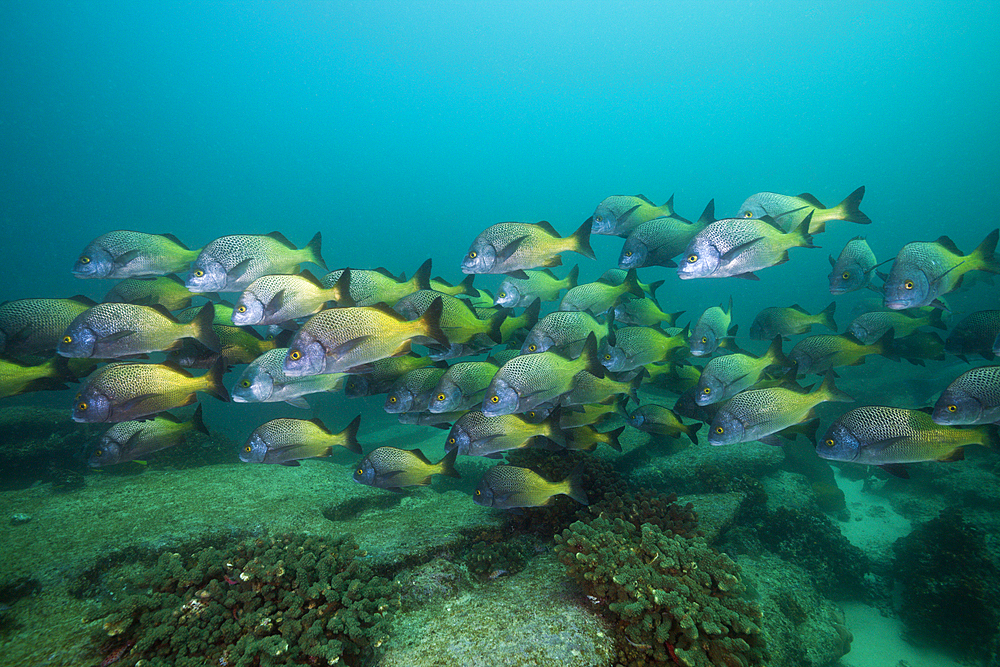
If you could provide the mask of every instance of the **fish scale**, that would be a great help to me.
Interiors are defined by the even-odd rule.
[[[933,419],[937,424],[955,425],[1000,423],[1000,366],[984,366],[967,371],[950,383],[936,403],[933,413]]]
[[[112,268],[111,272],[100,277],[119,278],[146,275],[160,275],[185,271],[188,267],[199,255],[200,249],[190,250],[164,235],[142,233],[124,230],[116,230],[103,235],[93,240],[82,253],[73,272],[82,277],[88,277],[75,268],[84,268],[94,260],[94,255],[101,251],[107,252],[116,262],[122,256],[134,251],[138,251],[137,255],[122,267]],[[88,258],[88,262],[81,262],[84,257]]]
[[[494,318],[506,316],[500,310],[494,311],[489,319],[480,319],[465,301],[453,296],[432,290],[419,290],[401,298],[392,308],[409,320],[418,319],[437,298],[442,299],[442,312],[439,324],[451,343],[466,343],[479,334],[485,334],[491,331]]]
[[[591,223],[592,233],[625,237],[639,225],[658,217],[673,215],[673,196],[663,206],[657,206],[643,195],[632,196],[616,195],[605,198],[596,208],[590,219]]]
[[[650,220],[634,228],[628,236],[619,255],[619,268],[627,268],[656,265],[671,267],[677,266],[672,260],[686,248],[693,238],[707,226],[706,221],[700,220],[695,223],[676,217],[664,217]]]
[[[288,348],[275,348],[262,353],[254,359],[237,380],[232,391],[233,400],[239,402],[272,402],[285,401],[298,407],[309,408],[308,403],[299,397],[312,393],[331,391],[337,388],[345,376],[337,373],[298,377],[286,377],[282,365]]]
[[[430,399],[433,391],[444,374],[446,369],[435,367],[425,367],[410,371],[396,381],[389,391],[385,404],[386,412],[417,412],[425,410]]]
[[[473,407],[474,402],[477,398],[481,401],[481,396],[500,367],[489,361],[458,362],[448,368],[441,377],[434,391],[429,404],[430,411],[436,413]],[[452,394],[453,389],[457,390],[459,396],[453,399]],[[446,398],[440,400],[441,395]]]
[[[305,276],[294,274],[276,274],[263,276],[250,283],[241,295],[237,303],[235,318],[241,320],[235,324],[260,325],[278,324],[293,319],[313,314],[319,311],[327,301],[336,301],[340,291],[332,288],[324,288]],[[240,307],[247,308],[249,299],[257,299],[262,309],[267,307],[279,293],[283,293],[281,306],[277,311],[266,315],[262,312],[256,321],[242,321]]]
[[[67,299],[24,299],[9,301],[0,305],[0,351],[10,355],[25,355],[48,350],[55,350],[66,329],[78,315],[96,304],[87,297],[77,296]]]
[[[478,410],[464,413],[453,425],[444,447],[449,450],[457,448],[459,454],[473,456],[487,456],[501,452],[532,446],[536,437],[544,437],[555,441],[560,445],[565,445],[565,441],[559,429],[557,421],[550,418],[534,423],[527,421],[523,416],[515,414],[488,417]]]
[[[553,348],[561,348],[571,343],[585,340],[590,333],[594,333],[599,341],[606,337],[607,325],[601,323],[588,313],[581,311],[556,311],[545,316],[530,330],[521,352],[525,354],[537,351],[528,349],[533,343],[544,352],[540,339],[544,338],[550,341]]]
[[[72,357],[120,358],[126,356],[173,349],[181,346],[181,339],[190,338],[198,339],[207,347],[218,349],[219,341],[210,324],[214,311],[214,305],[208,303],[198,311],[206,311],[203,317],[197,317],[189,323],[181,323],[162,309],[128,303],[110,302],[96,305],[77,316],[67,328],[58,348],[60,355]]]
[[[828,277],[829,281],[829,292],[838,295],[858,290],[869,284],[872,272],[876,265],[877,261],[875,256],[864,237],[858,236],[853,238],[847,243],[836,261],[830,258],[832,269]]]
[[[418,289],[412,281],[400,282],[378,271],[370,270],[352,270],[350,274],[349,295],[352,301],[358,306],[369,306],[379,302],[383,302],[390,306],[394,306],[398,300]],[[343,270],[336,270],[324,275],[319,281],[324,287],[332,288],[343,274]]]

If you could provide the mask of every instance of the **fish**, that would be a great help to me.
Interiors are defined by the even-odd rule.
[[[433,413],[441,413],[472,409],[483,400],[485,392],[500,366],[491,359],[484,361],[474,361],[458,362],[447,368],[431,393],[428,410]]]
[[[116,284],[102,299],[103,303],[119,302],[150,306],[159,305],[170,311],[178,310],[190,307],[194,297],[200,296],[216,302],[221,298],[217,293],[192,293],[184,286],[184,282],[174,273],[164,276],[125,279]]]
[[[345,394],[349,397],[356,397],[374,395],[386,393],[397,379],[411,370],[437,364],[442,367],[448,365],[442,362],[436,362],[428,357],[423,357],[411,352],[404,355],[378,360],[369,364],[370,369],[363,374],[347,374],[344,386]]]
[[[411,340],[420,337],[429,338],[447,347],[449,340],[439,326],[443,305],[441,299],[435,299],[419,320],[408,321],[384,304],[366,307],[353,307],[329,309],[312,316],[296,334],[289,347],[283,366],[286,375],[293,377],[323,373],[346,372],[361,372],[370,368],[369,364],[377,360],[409,353]]]
[[[192,338],[211,350],[220,350],[220,341],[213,328],[214,304],[210,302],[202,307],[200,313],[189,323],[181,323],[171,313],[161,306],[145,306],[126,303],[104,303],[96,305],[79,314],[68,326],[57,348],[59,354],[67,357],[112,359],[180,348],[182,339]]]
[[[978,354],[988,360],[994,359],[993,342],[1000,334],[1000,310],[982,310],[971,313],[956,324],[947,338],[945,345],[947,350],[966,362],[968,354]]]
[[[560,302],[558,310],[566,312],[577,311],[587,312],[595,316],[600,315],[615,307],[627,293],[642,298],[645,294],[638,284],[635,269],[631,269],[622,284],[615,286],[600,282],[595,282],[579,285],[571,289],[565,294]]]
[[[527,278],[523,270],[559,266],[563,263],[559,254],[570,251],[576,252],[592,259],[596,257],[589,243],[591,224],[586,222],[570,236],[562,238],[548,222],[543,221],[536,224],[512,222],[505,222],[490,226],[476,237],[461,264],[462,272],[469,274],[509,274],[521,278]]]
[[[541,506],[551,504],[556,495],[566,495],[581,504],[588,505],[589,501],[583,487],[583,464],[581,463],[569,473],[566,478],[558,482],[551,482],[529,469],[503,464],[494,465],[484,475],[473,494],[475,504],[500,509]]]
[[[403,297],[416,291],[432,289],[430,278],[432,266],[431,259],[427,259],[417,270],[409,280],[400,280],[384,268],[372,270],[343,269],[330,272],[320,279],[320,284],[327,289],[341,284],[341,291],[346,291],[346,298],[342,298],[344,305],[363,307],[383,303],[392,307]],[[346,284],[346,290],[342,289]]]
[[[737,329],[737,325],[731,325],[733,304],[731,295],[730,297],[727,311],[721,306],[714,306],[709,308],[700,316],[691,332],[689,345],[692,356],[708,356],[714,353],[718,348],[723,339],[735,336]]]
[[[598,377],[583,369],[573,379],[573,388],[559,400],[561,406],[581,406],[595,403],[612,402],[615,396],[624,395],[639,403],[637,391],[643,376],[640,374],[628,381],[619,381],[609,377]]]
[[[834,318],[836,302],[831,302],[828,306],[815,315],[811,315],[803,308],[797,304],[787,307],[768,307],[758,313],[751,325],[750,332],[750,338],[756,340],[771,340],[777,335],[785,337],[807,333],[811,331],[814,325],[821,325],[832,331],[837,332],[837,326]]]
[[[1000,366],[985,366],[966,371],[948,385],[934,406],[932,416],[934,422],[943,425],[977,425],[993,423],[1000,423]]]
[[[3,302],[0,306],[0,352],[8,357],[18,357],[29,356],[56,350],[65,330],[77,316],[96,305],[94,301],[82,294],[65,299],[31,298]]]
[[[782,229],[786,231],[795,227],[811,214],[811,223],[807,232],[813,234],[823,232],[828,221],[841,220],[862,224],[871,224],[870,218],[858,209],[865,192],[865,187],[861,186],[851,193],[838,205],[828,209],[808,192],[793,197],[769,192],[758,193],[746,199],[740,207],[740,218],[760,218],[767,216],[773,218]]]
[[[637,226],[628,235],[619,256],[618,265],[620,269],[630,269],[651,266],[678,267],[673,259],[687,248],[695,236],[714,221],[714,198],[707,206],[700,218],[694,223],[678,217],[663,217],[652,219]]]
[[[298,466],[301,459],[331,456],[335,447],[342,447],[356,454],[362,454],[362,448],[357,439],[357,435],[360,425],[361,415],[357,415],[342,432],[333,433],[317,418],[307,420],[288,418],[273,419],[258,427],[251,434],[240,452],[240,460],[247,463],[281,464],[287,466]]]
[[[314,393],[336,391],[344,384],[348,376],[344,374],[323,374],[311,376],[289,377],[284,373],[282,366],[287,349],[279,347],[265,352],[252,361],[235,382],[230,393],[232,401],[240,403],[285,402],[295,407],[307,409],[311,406],[303,396]]]
[[[896,311],[885,311],[864,313],[855,318],[847,328],[847,332],[864,344],[870,344],[876,341],[890,329],[894,329],[897,337],[903,337],[912,333],[922,326],[928,326],[940,329],[948,329],[942,320],[942,311],[937,309],[925,309],[921,315],[904,313]]]
[[[874,343],[866,345],[861,343],[849,335],[813,335],[803,339],[796,344],[787,355],[788,359],[797,365],[799,375],[814,374],[823,374],[836,367],[862,364],[867,355],[878,354],[895,361],[899,359],[893,348],[894,330],[890,329]]]
[[[628,274],[626,270],[614,268],[605,271],[598,280],[613,285],[619,285],[623,283]],[[643,283],[637,280],[637,283],[649,298],[655,298],[655,293],[658,288],[664,284],[665,280],[660,280],[649,283]]]
[[[59,390],[67,388],[66,382],[73,382],[77,380],[76,376],[70,369],[65,358],[59,357],[52,357],[40,363],[29,364],[18,361],[0,358],[0,398],[4,398],[31,392],[47,390]]]
[[[847,243],[836,260],[831,255],[829,259],[832,269],[828,277],[830,294],[840,295],[858,290],[869,286],[871,277],[877,264],[876,257],[863,236],[856,236]]]
[[[126,230],[116,230],[97,237],[84,248],[73,267],[73,275],[79,278],[126,278],[162,275],[184,272],[200,253],[200,249],[189,249],[176,237],[171,234],[150,234]]]
[[[74,421],[87,423],[118,422],[141,419],[173,408],[193,404],[196,400],[196,392],[202,391],[224,402],[231,400],[222,382],[224,368],[220,361],[205,374],[197,377],[173,363],[148,364],[132,362],[114,362],[100,368],[89,377],[85,385],[75,396],[72,417]]]
[[[406,450],[384,446],[374,450],[364,457],[356,467],[353,476],[355,482],[400,493],[403,487],[418,485],[430,485],[432,476],[438,474],[456,478],[461,477],[454,467],[458,452],[454,450],[450,451],[436,464],[432,464],[420,449]]]
[[[663,324],[667,326],[674,326],[678,317],[686,311],[681,311],[674,313],[665,313],[654,299],[648,298],[625,299],[614,308],[614,321],[622,325],[656,326]]]
[[[595,451],[599,444],[605,444],[619,452],[623,451],[619,438],[627,426],[622,426],[616,429],[601,433],[591,426],[585,425],[564,432],[566,439],[566,448],[571,450],[588,451]]]
[[[558,352],[569,357],[578,356],[588,336],[593,333],[599,343],[607,337],[610,325],[606,322],[602,323],[589,313],[578,311],[556,311],[545,316],[530,330],[520,351],[524,355],[546,352]]]
[[[227,369],[235,365],[251,363],[261,355],[274,349],[286,347],[293,332],[285,331],[277,336],[263,337],[250,327],[238,327],[214,324],[212,328],[219,340],[219,351],[214,351],[188,338],[180,348],[168,353],[168,359],[174,361],[184,368],[209,368],[220,358]]]
[[[168,412],[159,413],[153,419],[145,421],[128,421],[117,423],[102,435],[98,443],[90,453],[88,460],[88,465],[95,468],[144,458],[148,454],[185,443],[187,436],[196,431],[210,436],[202,418],[202,406],[199,404],[191,418],[184,422]]]
[[[457,284],[452,284],[446,281],[441,277],[432,278],[429,282],[429,287],[420,289],[430,289],[435,291],[453,296],[467,296],[475,298],[481,297],[482,292],[473,286],[475,274],[470,274]]]
[[[541,300],[536,298],[519,316],[511,316],[507,308],[508,313],[501,323],[500,328],[500,344],[507,344],[518,331],[522,330],[526,332],[530,331],[538,322],[541,308]],[[484,309],[476,308],[477,316],[484,320],[492,317],[496,314],[493,309]],[[480,343],[485,348],[493,347],[494,341],[484,334],[473,340]]]
[[[615,330],[612,336],[608,337],[600,349],[599,358],[601,362],[609,371],[616,372],[632,370],[652,363],[683,358],[689,350],[688,343],[688,329],[679,330],[675,329],[662,330],[654,327],[626,327]]]
[[[773,445],[779,444],[775,434],[815,419],[815,407],[824,402],[854,402],[852,397],[836,388],[832,374],[827,374],[818,389],[810,393],[801,393],[785,387],[774,387],[763,389],[751,389],[735,395],[719,408],[709,430],[709,443],[716,446],[755,441]]]
[[[336,287],[325,289],[312,274],[307,270],[297,274],[280,274],[263,276],[250,283],[240,295],[232,314],[232,324],[239,326],[259,325],[263,326],[283,323],[297,318],[310,316],[322,310],[329,301],[342,301],[341,290]]]
[[[678,415],[667,407],[655,404],[645,404],[636,409],[626,420],[628,424],[641,431],[653,434],[662,435],[679,438],[682,433],[687,436],[693,444],[698,444],[697,432],[701,429],[703,423],[691,424],[684,424]]]
[[[461,411],[447,412],[442,413],[416,412],[400,413],[396,416],[400,424],[408,425],[429,426],[445,430],[449,430],[455,421],[467,412],[465,409]]]
[[[770,218],[748,219],[737,218],[720,220],[708,226],[696,235],[684,251],[684,258],[677,270],[680,279],[736,277],[759,280],[754,271],[785,263],[789,260],[788,249],[795,247],[816,248],[808,231],[809,222],[808,218],[791,231],[784,232],[772,222]]]
[[[505,363],[497,372],[486,391],[481,410],[487,416],[492,416],[524,412],[545,403],[553,402],[574,389],[574,379],[579,372],[586,370],[598,377],[604,377],[604,370],[599,361],[596,350],[596,336],[590,334],[579,357],[572,361],[553,352],[547,352],[518,356]]]
[[[524,271],[529,276],[525,279],[520,279],[509,276],[505,277],[497,291],[496,304],[505,308],[526,307],[536,299],[547,302],[556,300],[562,290],[570,290],[578,286],[579,265],[575,265],[564,279],[560,279],[549,269]]]
[[[564,430],[577,428],[583,426],[600,424],[619,415],[624,416],[624,405],[630,397],[625,395],[620,401],[603,404],[586,404],[579,406],[579,410],[570,410],[562,411],[558,425]],[[525,412],[525,418],[532,419],[529,414]]]
[[[221,325],[228,326],[232,324],[232,317],[233,305],[225,301],[214,302],[215,316],[212,323],[217,326]],[[174,314],[179,322],[186,323],[192,321],[201,310],[202,306],[195,306],[186,308]]]
[[[1000,265],[995,254],[997,242],[1000,237],[1000,229],[994,229],[970,255],[963,255],[951,239],[943,235],[933,242],[917,242],[905,244],[896,257],[883,286],[884,305],[893,310],[899,310],[924,306],[944,307],[937,297],[948,293],[960,286],[963,276],[970,271],[978,270],[990,273],[1000,273]]]
[[[496,310],[489,319],[480,319],[468,303],[455,297],[430,290],[421,290],[403,297],[393,306],[394,310],[407,320],[415,320],[423,316],[431,305],[439,300],[442,304],[442,312],[439,319],[439,325],[450,344],[470,342],[477,334],[484,334],[497,344],[502,340],[501,326],[509,311],[505,309]],[[419,343],[427,342],[433,344],[434,341],[417,339]]]
[[[724,355],[710,359],[702,371],[696,385],[695,402],[701,407],[724,401],[757,383],[763,375],[765,370],[772,367],[788,367],[794,364],[781,352],[782,339],[779,334],[773,340],[765,354],[757,358],[746,354],[736,354]]]
[[[460,455],[496,458],[503,452],[526,447],[545,446],[551,443],[560,448],[565,448],[566,442],[559,425],[559,411],[555,411],[545,420],[530,422],[521,415],[511,414],[488,416],[479,411],[470,411],[461,416],[453,425],[446,440],[445,447],[448,451],[457,450]]]
[[[817,456],[829,460],[851,462],[877,466],[898,477],[909,478],[904,464],[927,461],[955,461],[964,459],[964,446],[968,444],[980,444],[995,450],[1000,449],[996,428],[988,425],[966,428],[936,424],[930,415],[923,411],[876,405],[870,405],[854,409],[844,414],[832,424],[816,447]]]
[[[706,405],[701,405],[697,403],[697,387],[691,387],[680,394],[673,407],[674,412],[678,415],[706,423],[711,423],[718,411],[724,403],[723,402]]]
[[[305,247],[297,250],[279,231],[263,235],[236,235],[224,236],[214,240],[203,248],[193,263],[185,284],[188,289],[194,292],[241,292],[253,281],[265,275],[294,273],[300,264],[309,262],[327,269],[321,254],[321,235],[318,231]]]
[[[410,371],[401,377],[397,379],[389,391],[383,406],[386,412],[394,414],[410,412],[420,412],[427,411],[429,402],[433,391],[447,369],[430,366]]]
[[[618,195],[608,197],[598,204],[593,215],[584,223],[590,225],[592,234],[627,237],[631,230],[642,223],[656,218],[675,216],[673,204],[674,199],[673,194],[668,201],[661,206],[657,206],[650,200],[642,195],[629,196]]]

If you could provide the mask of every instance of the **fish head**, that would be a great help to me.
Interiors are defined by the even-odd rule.
[[[633,237],[629,237],[626,241],[620,254],[618,262],[619,268],[626,270],[645,266],[649,250],[646,244],[637,240]]]
[[[105,434],[91,452],[88,458],[88,466],[93,468],[114,464],[119,462],[121,454],[121,448],[119,443]]]
[[[473,494],[473,501],[478,505],[489,507],[494,507],[498,500],[495,495],[494,491],[490,485],[488,473],[479,483]]]
[[[101,391],[99,387],[88,385],[76,395],[72,415],[73,421],[85,423],[98,423],[110,421],[112,409],[112,400]]]
[[[246,403],[255,402],[266,402],[272,395],[274,388],[274,377],[262,368],[250,366],[242,375],[234,386],[230,394],[233,401]]]
[[[645,414],[643,413],[641,409],[637,409],[631,416],[625,416],[625,422],[634,428],[639,430],[643,430],[643,426],[646,420]]]
[[[107,277],[114,271],[114,259],[109,252],[98,246],[88,246],[76,261],[72,270],[73,275],[79,278],[100,278]]]
[[[542,331],[531,330],[526,338],[521,350],[522,355],[538,353],[544,352],[550,349],[554,345],[554,341],[550,335]]]
[[[428,405],[429,412],[434,413],[442,413],[452,411],[460,404],[462,397],[462,392],[458,386],[452,384],[448,386],[439,386],[436,392],[432,395]]]
[[[288,377],[296,377],[320,374],[324,372],[326,365],[326,349],[322,344],[306,331],[300,331],[290,345],[283,362],[283,370]]]
[[[766,338],[766,334],[764,325],[760,319],[755,319],[751,325],[749,333],[750,338],[754,340],[762,340]]]
[[[502,378],[494,378],[486,392],[483,402],[482,411],[485,416],[494,416],[517,413],[521,398],[515,388]]]
[[[706,239],[696,237],[689,245],[685,251],[677,269],[678,275],[681,279],[689,279],[709,276],[716,272],[721,262],[722,252]]]
[[[506,308],[515,307],[521,301],[521,295],[517,286],[510,282],[504,281],[498,290],[495,302],[498,305]]]
[[[710,328],[706,327],[700,331],[696,330],[690,338],[689,345],[690,351],[693,356],[706,356],[712,354],[718,347],[718,340],[715,331]]]
[[[844,267],[834,266],[834,270],[828,276],[830,293],[834,295],[839,295],[855,291],[863,287],[865,281],[866,273],[856,264],[850,264]]]
[[[623,370],[627,370],[628,361],[627,356],[622,348],[617,346],[611,345],[607,338],[602,344],[598,354],[601,364],[611,372],[618,372]]]
[[[344,388],[345,394],[349,397],[359,397],[369,395],[370,382],[364,375],[350,375],[347,379]]]
[[[591,223],[591,234],[602,235],[615,235],[615,230],[618,220],[618,216],[612,211],[607,203],[603,202],[596,207],[594,214],[589,219]]]
[[[760,218],[770,215],[761,204],[760,202],[751,197],[744,202],[737,217],[742,218]]]
[[[901,310],[926,305],[933,301],[934,296],[931,292],[930,282],[925,272],[912,264],[905,264],[901,265],[898,261],[893,267],[883,287],[884,297],[884,305],[893,310]]]
[[[795,365],[797,375],[807,375],[811,372],[813,361],[812,357],[807,352],[793,349],[787,356],[789,362]]]
[[[957,425],[978,424],[983,417],[984,406],[976,397],[961,389],[946,389],[936,403],[931,417],[935,423],[943,425]]]
[[[414,397],[412,392],[405,388],[397,388],[389,392],[383,406],[386,412],[391,414],[406,413],[412,408]]]
[[[263,304],[256,294],[245,290],[240,296],[233,310],[231,318],[234,325],[239,326],[255,325],[261,322],[264,318],[264,314],[265,304]]]
[[[58,354],[65,357],[78,358],[89,358],[93,356],[98,337],[87,322],[79,319],[70,324],[57,345]]]
[[[451,430],[445,443],[445,451],[449,452],[454,449],[458,448],[460,452],[464,452],[468,450],[472,443],[472,439],[471,435],[464,425],[462,421],[456,421]]]
[[[268,449],[266,442],[258,433],[253,433],[240,451],[240,460],[247,463],[263,463]]]
[[[722,409],[716,415],[711,424],[709,431],[709,443],[716,446],[737,443],[745,442],[745,426],[741,419],[735,414],[728,410]]]
[[[485,239],[479,238],[473,244],[466,256],[463,258],[461,266],[463,273],[470,274],[490,273],[495,267],[497,258],[495,247]]]
[[[830,460],[847,461],[854,461],[860,454],[863,444],[846,425],[836,421],[828,430],[824,436],[816,445],[816,452],[819,457]]]
[[[377,473],[374,465],[369,458],[366,457],[358,464],[354,471],[352,476],[354,481],[358,483],[370,486],[375,486]]]
[[[206,257],[200,256],[192,266],[189,274],[185,282],[185,286],[189,291],[202,293],[207,292],[225,291],[228,279],[225,267],[216,259],[210,256]]]
[[[721,400],[725,393],[725,386],[722,381],[715,377],[702,373],[697,385],[694,397],[697,405],[701,406],[710,405]]]

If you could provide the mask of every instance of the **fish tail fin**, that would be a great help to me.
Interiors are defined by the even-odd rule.
[[[51,370],[52,374],[52,378],[61,382],[78,382],[79,378],[70,365],[70,358],[60,356],[56,355],[51,361],[52,366]],[[81,359],[81,361],[90,361],[87,359]]]
[[[570,271],[565,280],[566,284],[566,289],[571,289],[574,287],[578,286],[579,275],[580,269],[577,263]]]
[[[440,323],[443,310],[443,302],[442,297],[437,297],[426,310],[424,314],[418,321],[420,329],[425,335],[433,339],[446,347],[450,347],[451,343],[441,328]]]
[[[882,337],[873,344],[877,353],[893,361],[899,361],[899,357],[896,351],[895,340],[895,328],[890,328]]]
[[[651,299],[655,299],[655,293],[657,289],[665,283],[665,280],[660,280],[648,284],[648,292]]]
[[[210,435],[209,431],[203,420],[203,408],[201,403],[199,403],[190,420],[193,429],[198,431],[206,435]]]
[[[763,358],[767,359],[772,366],[790,367],[794,364],[785,356],[782,349],[783,338],[779,333],[774,338],[771,343]]]
[[[1000,452],[1000,431],[998,431],[998,426],[994,424],[989,424],[984,426],[983,439],[982,445],[996,452]]]
[[[567,495],[583,505],[589,505],[589,500],[583,488],[583,483],[584,465],[580,462],[559,485],[562,490],[558,492]]]
[[[591,229],[592,227],[591,223],[585,221],[570,237],[573,243],[571,249],[592,259],[596,259],[596,256],[590,244]]]
[[[460,295],[462,294],[473,297],[477,297],[479,295],[479,291],[473,286],[474,279],[477,274],[470,274],[458,284],[461,289]]]
[[[425,260],[414,274],[409,281],[414,289],[414,291],[427,290],[431,289],[430,283],[432,264],[432,258]]]
[[[317,232],[307,244],[304,249],[305,251],[305,260],[316,264],[326,270],[328,270],[327,265],[321,255],[321,232]]]
[[[812,210],[795,229],[788,233],[791,234],[789,246],[794,247],[818,247],[813,244],[813,239],[809,231],[813,215]]]
[[[511,310],[503,308],[499,310],[487,321],[488,327],[487,335],[494,343],[499,344],[503,342],[503,336],[501,326],[507,318]]]
[[[352,452],[358,454],[363,454],[362,445],[357,441],[357,434],[360,426],[361,416],[359,413],[338,435],[343,437],[343,446]]]
[[[704,424],[701,422],[697,422],[699,423],[687,425],[686,432],[687,435],[693,444],[697,445],[699,442],[697,432],[701,429]]]
[[[455,478],[461,478],[461,475],[456,471],[455,464],[458,453],[458,449],[457,447],[446,454],[437,465],[438,469],[436,473]]]
[[[223,377],[227,368],[225,359],[221,355],[212,365],[204,377],[205,385],[202,390],[224,402],[230,402],[230,397],[228,392],[223,383]]]
[[[586,340],[584,346],[578,359],[584,364],[584,369],[599,378],[605,377],[605,369],[600,360],[597,349],[596,335],[591,331]]]
[[[541,302],[540,298],[536,298],[532,303],[528,305],[523,314],[525,322],[522,326],[522,328],[529,330],[535,326],[539,319],[541,306]]]
[[[607,444],[617,451],[622,453],[623,449],[619,438],[626,428],[625,424],[617,429],[607,432],[606,435],[608,439]]]
[[[640,298],[644,297],[645,293],[638,284],[637,269],[633,268],[629,269],[623,282],[626,292]]]
[[[207,302],[200,310],[188,325],[192,333],[191,337],[197,340],[214,352],[220,351],[221,347],[221,343],[214,329],[213,324],[215,313],[215,308],[213,302]]]
[[[858,209],[865,193],[865,186],[860,186],[843,200],[836,208],[838,212],[838,219],[861,224],[871,224],[871,219],[865,214]]]
[[[854,402],[855,399],[835,386],[833,373],[828,372],[816,393],[825,395],[824,400],[836,402]]]
[[[341,271],[341,275],[330,289],[337,306],[342,307],[352,307],[356,306],[356,301],[350,296],[351,271],[348,266]]]
[[[997,258],[995,252],[997,243],[1000,236],[1000,229],[994,229],[970,255],[974,259],[977,269],[991,273],[1000,273],[1000,263]]]
[[[837,332],[837,325],[834,319],[834,315],[836,307],[836,302],[833,301],[817,315],[820,317],[819,323],[835,333]]]
[[[943,320],[943,310],[935,308],[929,315],[929,319],[928,326],[943,330],[949,329]]]

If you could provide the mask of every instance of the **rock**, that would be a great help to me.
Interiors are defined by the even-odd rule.
[[[669,489],[678,493],[695,492],[704,489],[703,478],[713,476],[729,479],[740,476],[748,476],[759,479],[777,470],[784,460],[783,448],[753,442],[730,446],[713,447],[703,442],[698,445],[692,445],[669,455],[653,456],[645,463],[635,466],[629,480],[636,486]]]
[[[733,525],[737,517],[745,508],[748,498],[747,494],[740,492],[732,492],[716,494],[695,494],[679,497],[677,502],[682,505],[691,502],[698,517],[698,529],[703,532],[706,540],[709,544],[713,544],[719,536]]]
[[[11,514],[10,523],[13,526],[17,526],[25,524],[31,521],[32,518],[31,515],[23,513],[16,513],[12,515]]]

